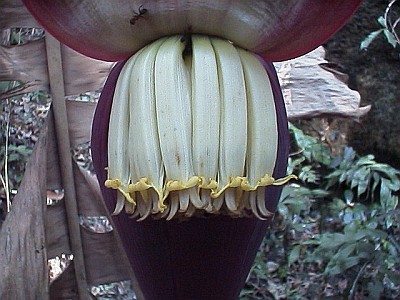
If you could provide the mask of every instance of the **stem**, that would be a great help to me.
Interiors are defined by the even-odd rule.
[[[400,44],[400,40],[395,30],[395,28],[399,22],[400,20],[400,18],[398,18],[393,24],[392,22],[389,18],[389,14],[392,7],[397,1],[398,0],[392,0],[388,5],[385,11],[384,18],[386,27],[389,31],[390,28],[390,32],[394,35],[399,45]]]
[[[356,288],[356,286],[360,278],[362,273],[363,273],[367,266],[374,258],[374,254],[372,254],[372,255],[364,264],[358,273],[354,281],[351,289],[349,295],[349,300],[354,300]],[[375,253],[381,248],[381,244],[378,244],[375,248],[373,253]]]
[[[4,179],[2,176],[2,182],[5,190],[6,198],[7,213],[9,213],[11,209],[11,204],[9,186],[8,164],[8,147],[9,141],[10,121],[11,111],[10,107],[9,107],[6,124],[5,137],[5,144],[4,165]],[[10,104],[8,98],[6,104],[8,107]]]
[[[388,5],[386,8],[384,15],[385,25],[386,23],[386,28],[391,28],[392,26],[391,22],[390,21],[388,15],[389,17],[389,13],[392,6],[397,0],[392,0]]]
[[[369,259],[369,260],[365,262],[363,266],[361,268],[356,277],[354,281],[351,289],[349,295],[349,300],[354,300],[356,290],[356,286],[362,274],[366,268],[369,263],[370,263],[371,259]]]

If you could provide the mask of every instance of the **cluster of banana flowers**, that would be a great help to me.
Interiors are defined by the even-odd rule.
[[[115,89],[110,117],[108,143],[108,179],[104,185],[119,190],[115,212],[120,214],[125,202],[125,211],[142,220],[151,214],[169,219],[177,215],[192,216],[198,209],[210,213],[225,212],[237,216],[253,214],[261,219],[273,215],[265,206],[266,199],[265,188],[270,185],[281,185],[293,176],[275,180],[272,176],[276,163],[278,148],[278,129],[274,95],[268,75],[261,61],[253,54],[219,38],[200,35],[174,36],[162,38],[143,48],[130,58],[122,69]]]
[[[87,56],[102,60],[119,61],[110,73],[99,100],[92,128],[92,149],[93,161],[107,208],[116,214],[113,219],[145,299],[185,300],[190,299],[237,299],[277,205],[282,185],[293,177],[285,175],[289,148],[289,135],[284,104],[277,77],[271,61],[285,60],[305,54],[321,44],[342,26],[360,4],[360,0],[289,0],[285,1],[263,0],[197,0],[146,0],[142,2],[135,0],[76,0],[64,1],[42,0],[23,0],[26,6],[46,30],[68,46]]]

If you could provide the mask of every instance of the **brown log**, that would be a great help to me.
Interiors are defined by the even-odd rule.
[[[48,290],[47,257],[45,245],[45,233],[44,224],[46,205],[46,191],[45,187],[46,177],[46,136],[47,124],[41,128],[41,133],[26,168],[24,176],[18,192],[13,201],[11,210],[1,228],[0,233],[0,265],[2,269],[0,273],[0,299],[48,299]]]

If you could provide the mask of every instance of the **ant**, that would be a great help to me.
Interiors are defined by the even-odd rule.
[[[148,11],[147,9],[142,6],[144,5],[140,5],[138,11],[139,12],[134,11],[134,15],[130,20],[130,24],[134,25],[139,19],[144,17],[144,16]]]

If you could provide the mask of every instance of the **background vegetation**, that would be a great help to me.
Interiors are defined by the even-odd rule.
[[[273,227],[265,238],[240,299],[400,299],[400,233],[399,229],[400,213],[398,209],[398,192],[400,188],[399,171],[386,164],[376,162],[373,155],[358,156],[352,148],[344,146],[341,155],[333,156],[328,146],[316,138],[306,135],[292,124],[290,128],[293,142],[293,153],[290,158],[288,172],[298,174],[300,180],[287,186],[283,190]]]

